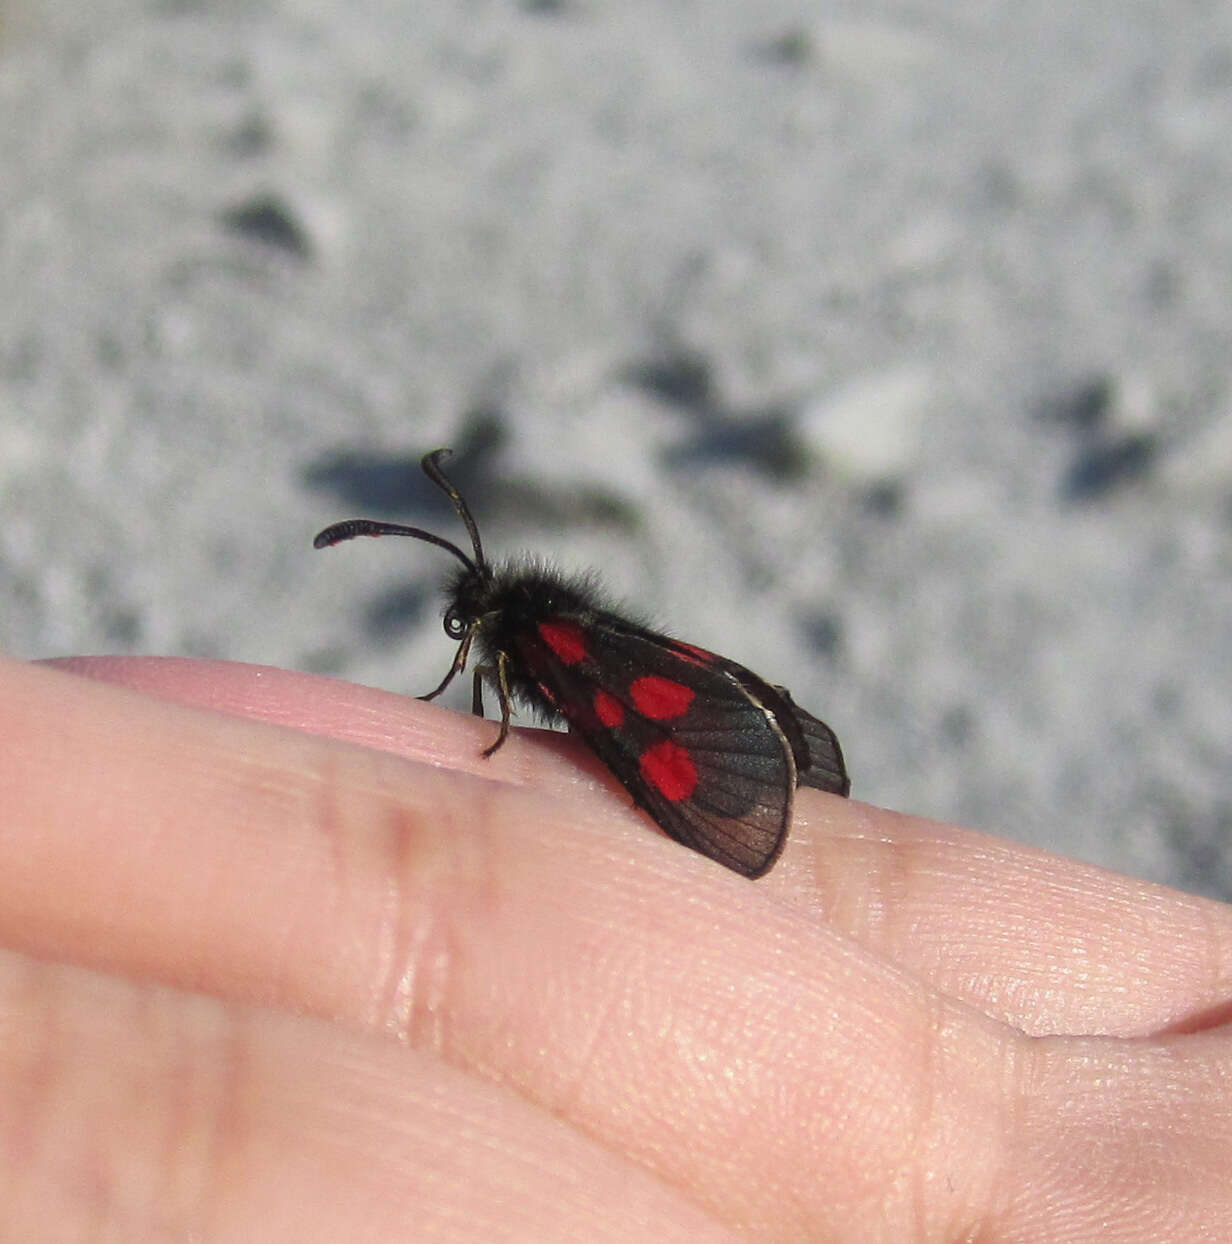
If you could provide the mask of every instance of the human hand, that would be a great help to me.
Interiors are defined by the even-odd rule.
[[[479,756],[495,725],[341,682],[252,667],[183,661],[100,660],[41,665],[0,662],[0,1145],[0,1239],[703,1241],[1232,1240],[1232,909],[959,829],[801,790],[789,847],[771,875],[753,884],[665,839],[572,740],[521,730],[489,761]]]

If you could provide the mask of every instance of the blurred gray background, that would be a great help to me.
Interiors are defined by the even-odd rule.
[[[842,737],[858,798],[971,825],[1215,896],[1232,897],[1232,609],[1232,3],[898,3],[350,0],[0,0],[0,642],[21,656],[109,652],[203,655],[322,671],[416,694],[436,685],[453,651],[438,625],[443,552],[398,540],[312,552],[316,529],[361,513],[464,533],[417,471],[423,451],[454,444],[458,475],[493,552],[531,548],[571,568],[593,567],[643,615],[785,684]]]

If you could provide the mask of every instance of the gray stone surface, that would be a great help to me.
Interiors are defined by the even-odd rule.
[[[311,535],[331,520],[362,512],[458,530],[416,477],[417,455],[442,443],[472,446],[458,466],[493,550],[530,547],[572,567],[593,566],[644,613],[788,686],[843,738],[858,798],[959,821],[1204,892],[1232,898],[1232,431],[1229,408],[1232,299],[1232,4],[886,4],[866,17],[823,3],[393,3],[0,0],[0,642],[23,656],[107,651],[200,654],[331,672],[415,693],[434,685],[450,657],[433,596],[444,555],[396,540],[313,553]]]

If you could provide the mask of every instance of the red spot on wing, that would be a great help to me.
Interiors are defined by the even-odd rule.
[[[537,628],[542,639],[561,662],[567,666],[580,662],[587,654],[587,646],[584,632],[578,624],[566,619],[557,619],[538,623]]]
[[[630,685],[630,695],[637,710],[646,717],[655,720],[669,720],[683,715],[688,709],[695,697],[695,692],[690,688],[676,681],[658,676],[650,675],[636,678]]]
[[[669,800],[675,802],[688,799],[696,789],[698,778],[696,766],[688,751],[671,740],[665,740],[644,751],[639,760],[640,769],[645,780]]]
[[[596,715],[603,726],[613,728],[620,726],[625,721],[625,710],[623,704],[617,699],[606,691],[599,690],[594,694],[593,707]]]
[[[673,646],[682,657],[688,660],[692,660],[699,664],[708,665],[713,664],[716,658],[714,653],[687,642],[672,640]]]

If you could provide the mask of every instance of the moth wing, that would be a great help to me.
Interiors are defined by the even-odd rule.
[[[604,617],[585,628],[586,656],[566,662],[536,639],[524,638],[519,653],[571,727],[621,782],[633,798],[673,839],[750,878],[762,876],[779,857],[790,826],[797,775],[793,749],[772,711],[721,660],[712,661],[654,633]]]
[[[850,782],[841,747],[835,733],[828,725],[798,706],[785,687],[768,684],[744,667],[721,656],[676,640],[663,640],[686,658],[723,669],[742,686],[748,696],[772,714],[789,742],[795,761],[797,786],[804,785],[845,797],[850,793]]]
[[[800,768],[797,774],[798,785],[808,786],[845,797],[850,794],[850,782],[840,744],[833,730],[824,723],[796,705],[786,688],[774,687],[786,704],[807,744],[809,759],[808,764]]]

